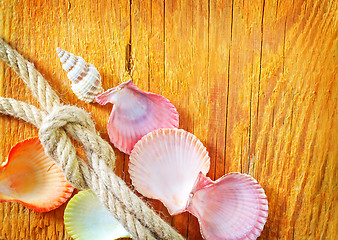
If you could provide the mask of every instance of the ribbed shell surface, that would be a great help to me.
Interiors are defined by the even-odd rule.
[[[69,73],[67,75],[72,83],[72,91],[76,94],[79,99],[88,103],[95,101],[95,96],[103,91],[101,84],[101,79],[100,75],[98,71],[94,65],[88,63],[82,58],[59,48],[57,48],[57,52],[59,57],[62,64],[63,69]]]

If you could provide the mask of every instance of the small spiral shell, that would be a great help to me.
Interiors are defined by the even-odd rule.
[[[72,83],[72,89],[79,99],[88,103],[95,101],[95,96],[103,91],[101,84],[101,77],[98,71],[94,65],[84,62],[86,61],[82,58],[57,47],[56,50],[62,64],[63,69],[69,73],[67,75]]]

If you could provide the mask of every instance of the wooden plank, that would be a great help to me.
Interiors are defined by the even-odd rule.
[[[209,173],[209,176],[214,180],[224,175],[225,170],[226,134],[226,129],[228,109],[228,82],[229,78],[228,74],[229,68],[229,53],[231,41],[232,15],[233,9],[231,1],[215,1],[209,3],[209,10],[210,14],[209,19],[209,63],[208,74],[209,78],[208,85],[208,118],[208,136],[207,141],[211,159],[211,165]]]
[[[189,95],[188,112],[190,120],[189,124],[192,125],[188,129],[201,140],[203,144],[207,147],[208,128],[205,127],[208,120],[208,90],[209,78],[208,74],[209,58],[209,39],[208,35],[209,19],[209,1],[201,0],[199,1],[191,1],[191,16],[191,46],[192,52],[190,57],[191,65],[190,69],[191,73],[191,80],[189,84]],[[201,239],[200,228],[197,218],[190,214],[188,216],[188,232],[187,237],[190,239]]]
[[[337,45],[337,2],[326,0],[254,1],[190,0],[168,1],[51,1],[17,1],[7,0],[0,5],[0,36],[35,64],[66,103],[79,106],[90,112],[101,135],[108,141],[106,125],[112,107],[83,103],[71,92],[68,81],[55,52],[57,46],[80,56],[97,67],[102,76],[103,86],[106,90],[124,81],[122,76],[128,68],[128,60],[132,57],[134,67],[132,73],[133,80],[141,89],[164,95],[174,103],[180,114],[180,127],[193,133],[206,145],[211,159],[211,167],[208,176],[215,180],[231,170],[253,175],[265,189],[269,202],[269,217],[260,239],[334,239],[337,234],[337,162],[338,152],[337,143],[338,121],[337,106],[338,86]],[[49,213],[35,213],[16,203],[1,203],[0,208],[0,239],[70,239],[63,227],[63,213],[65,206]],[[5,116],[0,116],[0,162],[5,160],[12,145],[19,141],[37,134],[37,130],[28,124]],[[1,62],[0,67],[0,96],[11,97],[39,106],[16,74]],[[187,239],[201,239],[197,219],[187,212],[171,218],[163,204],[154,200],[146,200]],[[117,160],[115,172],[129,184],[128,157],[115,149]]]

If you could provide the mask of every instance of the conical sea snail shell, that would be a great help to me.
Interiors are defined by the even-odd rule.
[[[62,64],[63,69],[68,72],[67,77],[71,80],[72,84],[72,89],[79,99],[88,103],[93,102],[96,95],[103,91],[101,84],[101,77],[98,71],[94,65],[84,62],[86,61],[82,58],[57,47],[56,50]]]
[[[189,199],[189,195],[200,172],[206,174],[209,170],[210,164],[210,160],[206,149],[196,136],[181,129],[159,129],[148,134],[137,142],[130,156],[129,171],[135,189],[147,197],[158,199],[162,201],[168,209],[169,213],[173,215],[185,211]]]
[[[200,224],[202,235],[207,239],[219,240],[223,239],[240,240],[240,239],[253,240],[259,236],[267,219],[268,213],[268,202],[263,189],[251,176],[245,174],[235,173],[230,173],[213,182],[201,172],[190,195],[190,199],[187,210],[197,217]]]
[[[130,154],[136,142],[149,132],[162,128],[177,128],[179,125],[179,118],[178,113],[174,105],[167,99],[163,96],[141,90],[136,87],[131,80],[126,82],[125,82],[114,88],[108,90],[96,97],[96,101],[100,104],[104,105],[109,102],[114,104],[107,126],[110,140],[118,149],[125,153]]]
[[[65,202],[71,195],[73,191],[73,187],[67,182],[62,172],[55,164],[53,160],[46,155],[38,137],[34,138],[28,139],[15,145],[11,150],[7,161],[0,166],[0,202],[5,202],[14,201],[19,202],[30,209],[40,212],[44,212],[52,210],[58,207]]]

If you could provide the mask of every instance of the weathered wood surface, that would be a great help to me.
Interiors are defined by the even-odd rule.
[[[106,90],[120,83],[123,72],[128,68],[130,54],[134,60],[133,80],[142,89],[164,95],[176,105],[180,114],[180,127],[194,133],[208,148],[211,159],[210,178],[216,179],[229,172],[236,171],[250,174],[257,179],[266,191],[269,202],[269,217],[260,239],[337,239],[337,165],[338,151],[337,106],[338,88],[337,1],[296,1],[185,1],[74,1],[28,1],[0,0],[0,36],[36,65],[37,69],[45,76],[67,104],[74,104],[90,111],[103,137],[108,140],[106,125],[111,107],[80,102],[71,91],[69,82],[54,49],[58,46],[83,57],[98,68],[103,78],[103,86]],[[63,207],[48,213],[35,213],[16,203],[1,203],[0,208],[0,239],[70,239],[63,227]],[[4,116],[0,116],[0,162],[5,160],[12,145],[19,141],[37,134],[37,130],[29,124]],[[11,97],[39,106],[17,75],[1,61],[0,66],[0,96]],[[197,219],[186,213],[171,218],[160,202],[148,200],[180,233],[191,239],[201,239]],[[130,184],[128,173],[128,157],[116,150],[118,158],[115,172]]]

